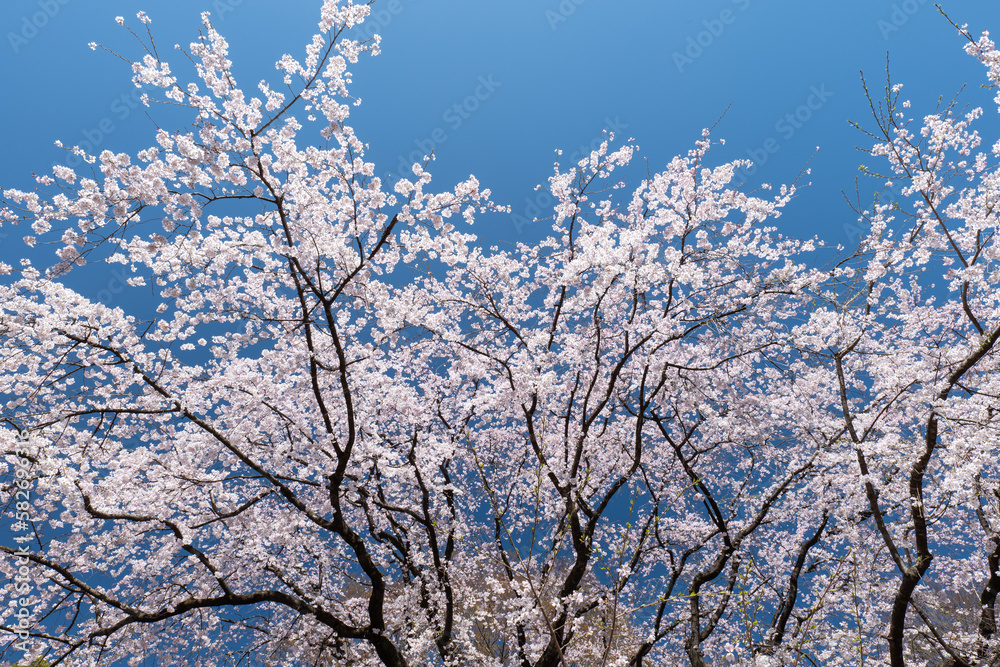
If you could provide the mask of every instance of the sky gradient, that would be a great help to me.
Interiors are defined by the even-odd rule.
[[[536,241],[548,233],[547,224],[530,220],[551,215],[551,198],[534,188],[551,174],[556,149],[563,149],[563,164],[579,159],[612,130],[618,143],[632,137],[653,172],[692,148],[704,128],[715,126],[712,139],[727,141],[710,152],[711,164],[747,157],[758,164],[740,175],[747,189],[794,182],[807,164],[812,171],[797,182],[810,183],[784,211],[778,229],[789,236],[817,237],[831,246],[856,244],[860,229],[841,191],[854,192],[856,179],[865,204],[880,184],[859,174],[859,165],[883,166],[858,150],[871,142],[847,121],[871,127],[872,120],[859,72],[864,70],[871,93],[882,94],[887,66],[919,120],[965,87],[959,105],[990,107],[992,92],[981,89],[983,66],[961,50],[966,42],[929,0],[814,2],[797,0],[526,0],[376,0],[370,20],[354,34],[382,34],[382,54],[354,64],[352,94],[362,100],[349,121],[364,142],[377,173],[396,179],[433,150],[432,191],[444,191],[473,173],[511,213],[480,215],[473,229],[485,245]],[[178,130],[180,113],[142,107],[127,64],[106,51],[87,48],[90,41],[138,59],[142,48],[114,19],[121,14],[136,28],[135,11],[146,10],[159,52],[168,60],[181,60],[173,44],[188,45],[197,35],[200,12],[211,11],[215,27],[228,39],[238,82],[252,95],[260,78],[279,81],[273,65],[286,51],[300,59],[318,21],[320,0],[176,0],[142,3],[120,0],[5,0],[0,6],[0,87],[5,92],[0,133],[0,188],[33,189],[32,172],[49,175],[53,164],[74,164],[53,142],[132,154],[153,144],[156,125]],[[78,292],[107,305],[141,309],[143,296],[126,288],[121,265],[97,265],[74,271],[67,279]],[[996,0],[942,0],[942,10],[977,36],[1000,22]],[[0,261],[14,265],[27,254],[44,266],[54,261],[53,246],[26,250],[21,238],[29,228],[0,228]],[[0,520],[0,536],[9,544],[9,519]],[[645,164],[639,158],[630,174],[644,176]]]
[[[352,108],[350,120],[380,174],[394,179],[433,149],[433,190],[447,190],[471,173],[512,213],[480,215],[473,230],[485,245],[536,241],[548,233],[547,223],[530,221],[551,215],[551,198],[533,188],[551,175],[556,149],[563,149],[563,164],[589,151],[610,130],[619,142],[633,137],[640,150],[632,175],[661,170],[674,156],[690,149],[704,128],[716,125],[712,139],[727,141],[709,153],[710,164],[748,157],[758,165],[740,174],[746,189],[793,182],[807,164],[812,171],[797,182],[810,183],[785,210],[778,227],[782,233],[853,247],[860,229],[841,191],[854,192],[856,178],[867,201],[880,184],[860,176],[858,165],[882,166],[854,148],[871,144],[848,120],[872,126],[859,72],[863,69],[871,91],[878,96],[885,86],[887,54],[893,82],[902,82],[916,119],[934,111],[940,97],[947,102],[967,83],[959,105],[989,106],[981,64],[961,51],[965,41],[928,0],[823,3],[794,0],[508,0],[504,2],[376,0],[369,21],[354,34],[382,34],[382,54],[351,66],[360,107]],[[187,75],[173,44],[188,45],[197,35],[200,12],[211,11],[215,27],[227,38],[239,83],[252,94],[260,78],[277,79],[273,63],[287,51],[300,58],[318,20],[319,0],[277,3],[260,0],[175,0],[142,4],[120,0],[7,0],[1,5],[0,84],[6,95],[0,127],[0,188],[34,188],[31,172],[46,173],[68,157],[53,142],[131,153],[154,144],[155,122],[176,130],[188,119],[140,105],[128,65],[110,53],[86,46],[93,41],[136,59],[142,46],[113,20],[121,14],[136,28],[136,10],[148,12],[159,53]],[[97,265],[70,275],[73,287],[91,298],[114,306],[132,300],[115,268]],[[978,35],[1000,19],[995,0],[943,0],[943,11]],[[26,250],[21,238],[28,229],[0,229],[0,260],[13,265],[25,254],[49,265],[54,246]]]

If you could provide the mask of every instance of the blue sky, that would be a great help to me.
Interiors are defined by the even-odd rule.
[[[367,29],[383,35],[382,55],[355,65],[353,93],[363,100],[350,119],[381,174],[394,174],[433,147],[437,160],[430,168],[437,188],[444,191],[473,172],[513,214],[481,216],[474,229],[485,245],[537,240],[548,232],[544,223],[527,223],[534,216],[545,217],[545,196],[533,189],[551,174],[555,148],[569,158],[614,128],[622,140],[632,136],[654,172],[685,151],[729,108],[712,136],[727,142],[709,155],[717,163],[751,156],[761,162],[746,185],[790,183],[811,157],[811,184],[785,210],[780,231],[795,236],[817,236],[832,245],[856,242],[856,218],[840,191],[853,191],[859,164],[878,165],[854,148],[869,141],[848,124],[849,118],[870,126],[870,114],[858,73],[863,69],[875,94],[883,90],[887,51],[894,81],[902,83],[916,117],[932,112],[940,95],[947,101],[966,83],[962,101],[987,108],[986,123],[994,123],[981,65],[962,51],[964,41],[928,0],[846,0],[822,3],[804,0],[376,0]],[[141,48],[113,19],[122,14],[133,24],[136,10],[147,10],[161,54],[176,59],[173,43],[189,44],[197,34],[200,12],[208,10],[229,42],[238,80],[251,92],[261,78],[277,79],[273,64],[286,51],[299,58],[318,21],[319,0],[175,0],[146,3],[120,0],[4,0],[0,5],[0,87],[4,95],[0,142],[0,188],[34,188],[31,172],[46,173],[67,155],[52,142],[133,153],[154,143],[155,124],[137,100],[128,66],[108,53],[86,47],[92,40],[137,58]],[[70,274],[74,288],[111,306],[139,303],[124,287],[120,267],[95,266]],[[940,0],[945,12],[977,34],[1000,23],[996,0]],[[26,253],[21,238],[28,228],[0,229],[0,260],[14,265]],[[879,184],[862,180],[864,192],[873,192]]]
[[[833,245],[852,242],[854,217],[839,191],[851,189],[865,156],[853,148],[868,142],[846,121],[871,119],[858,77],[863,68],[875,93],[883,89],[887,51],[894,81],[902,82],[918,116],[933,110],[939,95],[949,99],[966,83],[965,102],[984,105],[982,66],[961,51],[964,42],[929,0],[817,2],[797,0],[507,0],[501,3],[470,0],[376,0],[367,29],[383,34],[383,54],[355,65],[353,93],[364,100],[351,119],[381,174],[395,173],[432,147],[437,159],[431,169],[440,190],[473,172],[513,214],[483,217],[474,229],[486,244],[541,238],[546,225],[527,223],[547,201],[532,188],[550,176],[556,148],[568,156],[600,138],[603,129],[617,129],[619,139],[633,137],[654,171],[685,150],[730,107],[713,136],[727,141],[710,155],[718,161],[755,156],[761,163],[747,184],[792,182],[814,151],[810,186],[786,210],[781,231],[800,236],[816,235]],[[178,0],[147,4],[114,0],[6,0],[0,7],[4,32],[0,48],[0,85],[6,94],[5,122],[0,125],[0,187],[32,187],[31,171],[49,173],[52,163],[65,158],[53,140],[133,153],[153,143],[154,123],[137,101],[127,65],[106,52],[89,50],[90,40],[134,56],[139,46],[113,19],[120,14],[132,19],[139,8],[147,10],[161,52],[177,59],[172,44],[192,42],[203,10],[214,13],[216,27],[229,39],[238,77],[247,90],[261,78],[274,76],[273,62],[287,51],[299,56],[318,19],[319,0],[277,3],[260,0]],[[943,0],[944,10],[977,34],[1000,19],[994,0]],[[0,259],[9,262],[23,254],[22,230],[5,230]]]

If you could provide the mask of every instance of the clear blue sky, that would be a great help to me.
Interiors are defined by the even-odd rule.
[[[515,215],[485,215],[474,228],[486,244],[536,240],[546,233],[544,225],[516,224],[538,214],[544,199],[532,189],[551,174],[555,148],[568,156],[616,127],[620,138],[634,137],[653,170],[660,170],[675,154],[682,153],[730,107],[713,136],[728,142],[710,154],[718,161],[768,155],[747,184],[791,182],[817,149],[810,186],[785,211],[781,231],[796,236],[817,236],[833,245],[851,243],[855,216],[839,192],[853,189],[859,163],[873,161],[853,148],[869,141],[848,125],[848,119],[871,124],[858,73],[865,69],[873,93],[883,90],[887,51],[894,81],[901,82],[917,117],[932,112],[940,95],[948,100],[966,83],[965,102],[990,107],[981,65],[962,51],[964,41],[928,0],[685,0],[376,0],[370,25],[383,35],[382,55],[355,65],[353,93],[364,101],[350,119],[381,174],[394,173],[434,147],[436,189],[444,190],[473,172]],[[299,57],[318,20],[319,0],[172,0],[146,3],[120,0],[4,0],[0,5],[0,88],[4,92],[0,128],[0,188],[33,188],[32,172],[50,173],[52,163],[66,159],[53,141],[132,153],[153,144],[154,123],[136,103],[128,66],[108,53],[87,48],[92,40],[138,58],[139,46],[113,19],[122,14],[136,27],[135,11],[146,9],[161,53],[176,60],[175,42],[187,46],[196,36],[201,11],[212,11],[217,29],[227,37],[239,81],[250,92],[261,78],[277,79],[273,64],[285,51]],[[114,271],[101,266],[70,274],[75,289],[111,305],[134,305]],[[954,21],[968,24],[974,35],[991,28],[1000,36],[998,0],[940,0]],[[27,228],[0,229],[0,260],[14,265],[25,252],[21,238]],[[1,518],[0,532],[8,530],[8,518]],[[988,109],[985,122],[997,123]],[[868,193],[878,184],[865,182]]]
[[[712,153],[717,160],[768,155],[749,184],[791,182],[819,146],[809,188],[786,210],[782,231],[848,244],[854,217],[839,191],[851,188],[864,157],[853,146],[868,143],[846,120],[870,120],[858,73],[864,68],[874,92],[882,91],[887,51],[894,80],[902,82],[919,115],[932,110],[939,94],[948,99],[966,82],[968,103],[983,104],[981,66],[961,51],[964,42],[928,0],[816,2],[797,0],[509,0],[498,2],[446,0],[376,0],[369,26],[383,34],[383,54],[355,65],[354,93],[364,100],[351,119],[381,173],[394,173],[433,146],[438,159],[431,169],[441,190],[473,172],[515,215],[484,218],[476,230],[486,243],[539,238],[543,225],[524,225],[544,200],[532,188],[550,175],[556,147],[570,154],[598,138],[605,127],[617,127],[621,138],[633,137],[655,170],[689,147],[732,104],[713,135],[728,142]],[[0,126],[0,187],[32,187],[31,171],[44,172],[66,156],[52,145],[55,139],[131,153],[152,144],[153,123],[135,102],[128,66],[106,53],[86,47],[91,40],[136,56],[138,45],[113,20],[119,14],[132,19],[140,7],[149,13],[161,53],[176,58],[174,43],[189,44],[196,34],[200,11],[212,11],[218,29],[227,37],[242,85],[250,90],[261,77],[274,77],[273,61],[287,51],[299,56],[317,21],[319,1],[199,0],[139,3],[116,0],[5,0],[0,9],[4,33],[0,49],[0,84],[4,92],[4,121]],[[944,10],[976,34],[1000,22],[995,0],[943,0]],[[22,253],[21,230],[7,231],[0,259],[9,261]]]

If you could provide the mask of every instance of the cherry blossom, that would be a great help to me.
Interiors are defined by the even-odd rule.
[[[392,185],[382,182],[349,122],[366,108],[350,95],[351,67],[379,45],[351,40],[347,30],[365,20],[369,4],[324,0],[315,38],[276,63],[277,79],[243,89],[233,73],[227,42],[204,13],[198,38],[171,64],[153,47],[150,17],[140,12],[142,54],[129,63],[152,114],[162,102],[189,113],[187,127],[157,129],[135,154],[65,149],[83,158],[83,168],[56,166],[31,191],[4,189],[0,224],[26,231],[25,242],[56,245],[51,266],[0,266],[1,469],[12,480],[23,459],[30,471],[32,543],[0,563],[11,582],[25,562],[34,574],[35,627],[0,656],[66,665],[110,665],[155,656],[165,664],[229,665],[253,659],[272,665],[710,665],[1000,664],[994,609],[1000,586],[1000,472],[997,461],[1000,298],[997,244],[1000,145],[978,135],[986,111],[948,108],[913,122],[899,85],[889,84],[867,132],[886,178],[907,182],[898,201],[856,208],[871,230],[856,250],[823,269],[814,268],[820,243],[781,235],[781,215],[794,214],[794,185],[745,193],[733,181],[746,162],[712,163],[713,137],[706,131],[660,170],[634,179],[637,145],[613,136],[576,163],[553,165],[551,230],[539,243],[484,249],[472,229],[501,206],[475,176],[441,188],[429,160]],[[117,264],[150,299],[112,309],[71,288],[83,266]],[[1000,59],[992,41],[961,33],[996,84]],[[3,610],[3,630],[15,633],[15,603]]]

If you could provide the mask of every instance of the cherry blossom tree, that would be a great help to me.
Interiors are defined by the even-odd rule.
[[[1000,337],[996,256],[999,143],[987,151],[978,151],[983,139],[971,126],[984,113],[978,108],[959,114],[954,103],[926,118],[916,133],[905,115],[910,103],[899,100],[901,86],[888,81],[884,98],[871,104],[875,120],[873,156],[887,158],[891,178],[906,181],[901,200],[860,212],[872,229],[860,250],[856,270],[846,270],[858,280],[846,299],[833,296],[806,328],[811,354],[822,356],[835,373],[835,380],[827,383],[839,400],[841,417],[855,456],[869,515],[882,540],[871,566],[884,575],[883,605],[870,614],[871,623],[885,624],[890,665],[908,665],[906,643],[921,634],[949,665],[997,664],[1000,658],[993,638],[997,572],[995,507],[988,500],[996,483],[997,341]],[[934,595],[917,588],[927,576],[941,590],[959,592],[972,583],[981,589],[978,633],[961,632],[933,619]],[[1000,82],[1000,58],[987,33],[977,40],[962,27],[955,26],[968,41],[967,52],[985,63],[992,86]]]
[[[794,186],[745,193],[732,183],[743,161],[711,166],[708,130],[681,156],[629,186],[635,145],[608,140],[576,164],[553,166],[551,235],[535,245],[483,249],[468,226],[499,207],[474,177],[443,190],[431,189],[430,159],[395,184],[383,183],[350,125],[349,66],[380,45],[349,38],[369,5],[327,0],[303,61],[286,54],[277,64],[282,80],[245,94],[232,72],[226,42],[205,14],[199,38],[184,52],[196,72],[188,84],[158,54],[144,13],[143,57],[130,63],[148,104],[163,102],[191,114],[185,129],[156,131],[155,145],[131,155],[68,148],[88,166],[37,177],[39,191],[4,190],[3,225],[31,224],[28,244],[56,241],[58,262],[40,270],[24,259],[0,289],[0,383],[6,428],[0,430],[10,494],[31,490],[23,513],[32,538],[0,565],[13,584],[21,566],[33,573],[33,628],[21,631],[14,604],[4,610],[5,657],[63,665],[135,664],[149,654],[166,664],[454,665],[849,664],[888,658],[894,666],[930,656],[968,665],[997,663],[994,604],[1000,585],[995,442],[997,173],[970,126],[980,112],[929,116],[917,140],[891,87],[877,121],[874,150],[916,201],[860,210],[873,229],[856,253],[829,270],[812,269],[817,244],[778,235],[775,222],[797,192]],[[133,288],[151,291],[148,313],[91,302],[69,286],[83,264],[128,265]],[[979,586],[978,626],[948,620],[949,591]],[[964,35],[996,84],[1000,58],[989,39]]]
[[[997,446],[996,432],[998,340],[1000,336],[996,237],[1000,142],[981,152],[982,137],[971,126],[983,113],[979,107],[959,114],[955,102],[926,117],[917,132],[906,115],[910,102],[900,100],[901,86],[888,81],[883,99],[869,97],[874,119],[872,156],[888,160],[887,179],[903,179],[902,198],[857,212],[871,230],[856,254],[841,263],[807,323],[795,335],[803,357],[798,368],[808,387],[823,387],[831,410],[846,432],[842,450],[856,461],[853,508],[879,537],[861,560],[873,591],[857,613],[858,636],[886,637],[887,646],[872,641],[870,654],[896,667],[915,663],[915,655],[933,655],[940,665],[1000,665],[1000,651],[994,638],[998,559],[996,526]],[[948,599],[971,587],[979,588],[976,631],[945,620],[940,613]],[[978,39],[956,25],[968,43],[966,51],[984,63],[991,86],[1000,84],[1000,55],[986,32]]]

